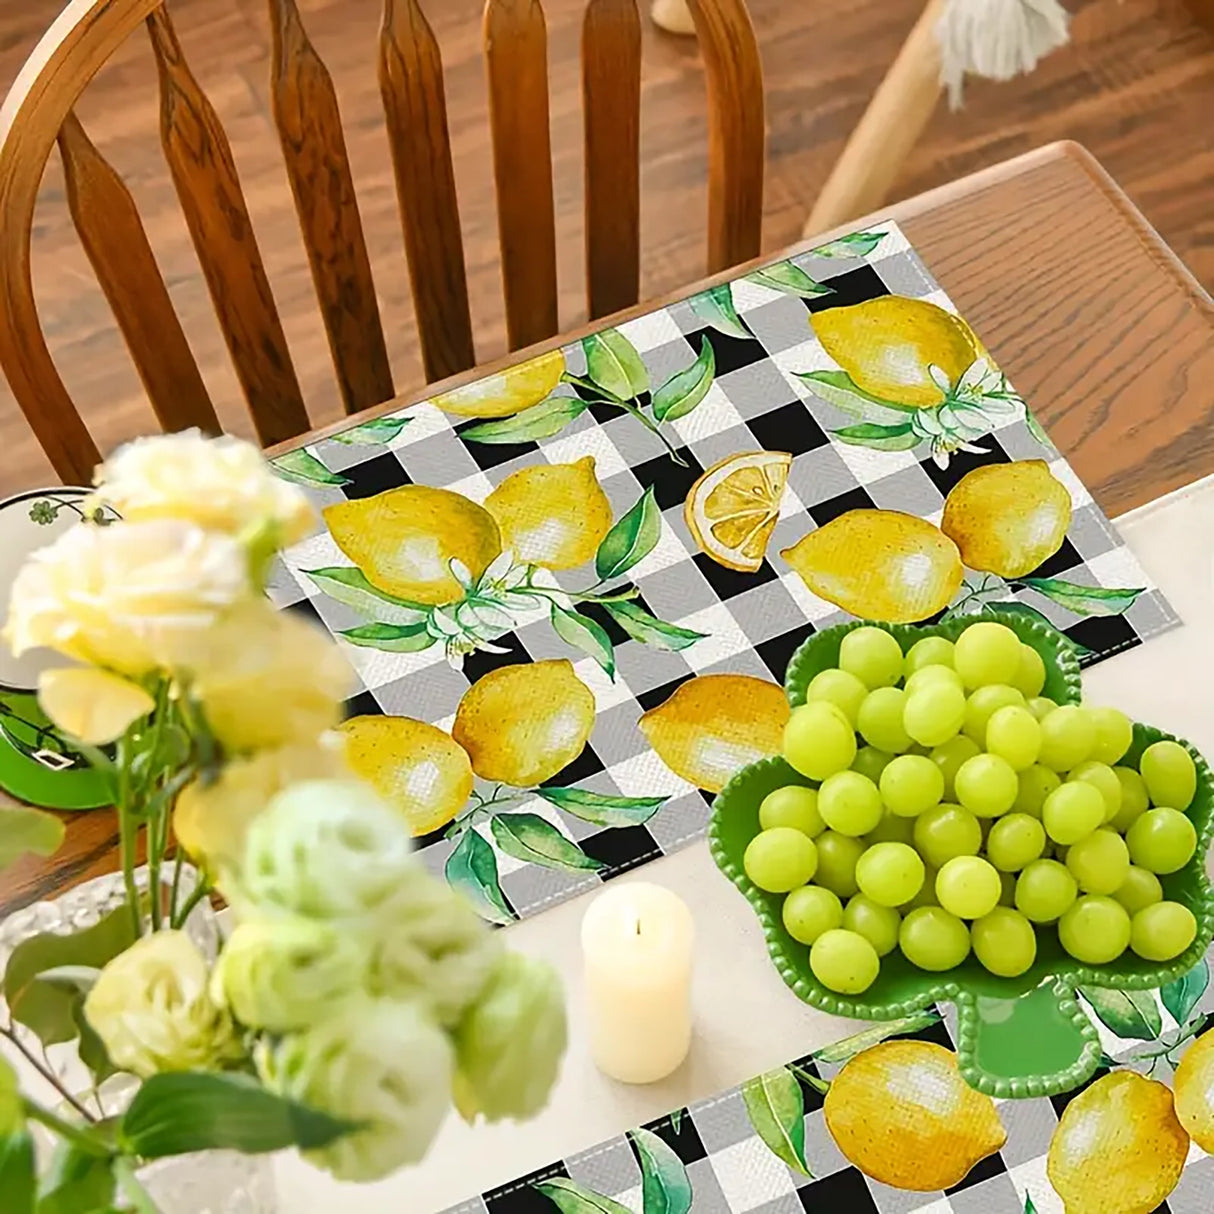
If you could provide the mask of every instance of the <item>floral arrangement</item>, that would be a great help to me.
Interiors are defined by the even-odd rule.
[[[108,780],[120,830],[124,900],[94,925],[69,935],[35,935],[12,950],[2,982],[10,1022],[0,1022],[2,1039],[60,1090],[54,1109],[20,1093],[15,1071],[0,1056],[0,1187],[5,1211],[154,1209],[137,1170],[150,1159],[218,1148],[258,1153],[295,1146],[338,1178],[371,1181],[423,1157],[453,1102],[465,1119],[527,1118],[543,1107],[556,1076],[566,1038],[562,991],[551,967],[509,952],[458,892],[428,874],[412,852],[408,822],[347,770],[336,731],[351,672],[332,642],[298,617],[273,609],[263,592],[271,559],[315,525],[311,506],[298,488],[276,477],[255,448],[232,438],[207,439],[195,432],[135,441],[102,465],[83,521],[32,557],[14,581],[3,637],[16,654],[45,647],[66,659],[40,676],[41,709]],[[59,819],[30,808],[0,809],[0,866],[26,851],[52,853],[63,837]],[[43,1046],[72,1041],[93,1077],[95,1110],[36,1057],[30,1034]],[[236,924],[215,956],[208,956],[192,927],[214,889],[231,905]],[[134,1094],[116,1113],[97,1098],[98,1085],[117,1072],[133,1077]],[[37,1122],[60,1141],[53,1165],[38,1176],[30,1127]]]

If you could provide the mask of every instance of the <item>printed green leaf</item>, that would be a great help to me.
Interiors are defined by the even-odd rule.
[[[513,922],[517,917],[509,905],[500,887],[496,858],[491,845],[470,827],[463,834],[447,861],[444,872],[448,884],[468,898],[480,916],[490,922],[503,925]]]
[[[747,276],[748,280],[772,289],[804,298],[811,298],[834,293],[833,288],[817,282],[791,261],[781,261],[753,272]]]
[[[372,419],[350,429],[330,435],[332,441],[348,445],[376,446],[389,444],[411,421],[410,417],[386,416]]]
[[[633,1214],[627,1207],[606,1196],[591,1191],[564,1177],[554,1177],[549,1180],[533,1183],[532,1189],[546,1197],[564,1214]]]
[[[899,424],[914,408],[882,400],[865,392],[854,383],[845,371],[814,371],[810,372],[794,372],[797,378],[803,381],[816,396],[845,412],[866,421],[888,424]]]
[[[894,1036],[916,1032],[940,1022],[939,1013],[930,1007],[905,1017],[881,1023],[820,1049],[813,1054],[815,1061],[826,1063],[842,1063],[859,1053]]]
[[[1026,426],[1033,438],[1046,448],[1052,450],[1053,444],[1031,410],[1025,407],[1025,420]]]
[[[36,1208],[38,1214],[81,1214],[86,1211],[95,1214],[108,1208],[114,1196],[115,1183],[110,1159],[83,1151],[71,1143],[62,1140],[55,1149],[51,1162],[39,1185],[39,1197]]]
[[[1162,1019],[1152,991],[1128,991],[1099,987],[1080,987],[1080,992],[1088,1003],[1099,1020],[1119,1038],[1149,1040],[1157,1038],[1162,1028]]]
[[[1207,989],[1209,982],[1209,966],[1204,956],[1191,970],[1177,979],[1161,988],[1160,995],[1164,1006],[1179,1025],[1184,1024]]]
[[[898,451],[909,450],[917,446],[922,440],[914,431],[911,423],[889,425],[867,422],[832,431],[832,436],[850,445],[856,445],[884,451]]]
[[[400,624],[373,623],[346,630],[341,630],[336,634],[356,646],[390,652],[415,652],[425,650],[435,643],[436,638],[427,631],[426,623]]]
[[[610,679],[614,680],[615,670],[614,648],[605,630],[594,620],[575,611],[568,611],[552,601],[550,609],[551,624],[562,640],[594,658]]]
[[[642,1175],[642,1206],[645,1214],[687,1214],[692,1205],[693,1193],[685,1165],[673,1149],[657,1135],[643,1128],[632,1130],[628,1135],[639,1157]]]
[[[578,788],[537,788],[535,793],[546,801],[582,820],[605,827],[624,827],[645,824],[669,798],[663,797],[633,798],[606,795]]]
[[[529,812],[496,813],[490,820],[490,828],[498,847],[513,858],[555,869],[571,871],[586,870],[593,871],[603,867],[601,862],[589,856],[575,843],[544,818]]]
[[[660,650],[675,651],[685,649],[707,635],[673,625],[655,617],[632,601],[604,602],[603,606],[629,636],[641,643]]]
[[[327,596],[380,623],[399,624],[416,624],[425,620],[430,611],[427,606],[400,599],[374,587],[359,568],[338,566],[303,571]]]
[[[24,854],[31,853],[45,857],[53,854],[61,845],[65,830],[63,822],[54,815],[36,809],[17,806],[0,806],[0,872]]]
[[[288,480],[305,486],[314,485],[330,487],[339,487],[350,483],[348,479],[330,470],[315,456],[303,446],[273,459],[272,465],[280,476]]]
[[[600,544],[595,557],[595,570],[600,581],[605,582],[620,576],[631,569],[653,550],[659,540],[661,529],[661,511],[657,504],[653,489],[649,487],[628,512],[615,523]]]
[[[1110,616],[1122,614],[1144,593],[1146,587],[1121,589],[1080,585],[1053,578],[1026,577],[1018,579],[1021,584],[1034,590],[1080,616]]]
[[[653,416],[659,421],[673,421],[687,415],[701,403],[712,385],[715,374],[715,353],[707,336],[702,336],[700,354],[692,365],[673,375],[657,389],[652,398]]]
[[[36,1175],[33,1143],[27,1131],[23,1129],[0,1137],[0,1196],[5,1214],[33,1214],[35,1208],[36,1186]]]
[[[1030,1194],[1026,1193],[1024,1210],[1023,1214],[1037,1214],[1037,1209]]]
[[[650,384],[648,371],[640,355],[630,341],[617,329],[607,329],[583,338],[581,343],[586,357],[588,377],[611,396],[621,401],[633,399],[641,393],[649,390]]]
[[[798,1081],[789,1069],[780,1067],[742,1085],[741,1093],[752,1127],[772,1152],[791,1168],[807,1176],[811,1174],[805,1159],[805,1136],[803,1095]]]
[[[737,313],[729,284],[721,284],[691,298],[689,302],[693,313],[712,327],[725,335],[741,339],[751,339],[752,335]]]
[[[681,1126],[685,1109],[680,1108],[672,1112],[669,1116],[670,1125],[673,1133],[677,1135],[681,1132]]]
[[[865,231],[846,235],[810,250],[810,255],[823,258],[847,258],[864,257],[871,253],[885,236],[886,232],[871,232]]]
[[[551,395],[542,401],[512,416],[472,426],[460,432],[462,439],[488,444],[505,444],[532,441],[553,437],[584,412],[589,403],[576,396],[562,395]]]

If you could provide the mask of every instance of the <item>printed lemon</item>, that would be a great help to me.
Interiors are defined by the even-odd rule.
[[[487,510],[457,492],[418,485],[405,485],[368,498],[352,500],[327,506],[322,514],[336,544],[376,588],[395,597],[425,605],[439,605],[462,599],[464,590],[449,564],[456,559],[477,578],[503,549],[498,524]]]
[[[857,509],[838,516],[780,554],[795,569],[812,592],[856,616],[903,624],[924,619],[945,608],[957,591],[962,581],[962,563],[955,544],[934,525],[918,517],[890,510]]]
[[[775,526],[792,459],[790,453],[774,451],[755,451],[735,454],[710,467],[693,485],[684,502],[684,518],[694,540],[700,549],[713,560],[727,568],[743,572],[756,572],[761,566],[772,531]]]
[[[1208,1031],[1195,1039],[1182,1056],[1173,1081],[1176,1114],[1181,1124],[1196,1144],[1208,1153],[1214,1153],[1214,1031]]]
[[[960,1182],[975,1164],[1002,1147],[1007,1137],[991,1098],[972,1089],[960,1075],[955,1054],[939,1045],[915,1039],[883,1042],[854,1056],[832,1081],[824,1103],[825,1123],[843,1155],[865,1175],[896,1188],[918,1191],[944,1190]]]
[[[941,369],[953,385],[977,358],[990,358],[968,325],[960,318],[927,301],[888,295],[850,306],[828,309],[810,315],[811,327],[825,350],[861,390],[890,403],[912,408],[939,406],[945,396],[928,371],[931,365]]]
[[[359,716],[345,721],[339,728],[346,740],[345,754],[349,768],[375,788],[386,801],[404,815],[415,837],[426,834],[448,824],[466,803],[473,788],[473,772],[467,753],[444,731],[428,723],[404,717],[382,716]]]
[[[1052,1138],[1047,1157],[1047,1176],[1070,1214],[1149,1214],[1167,1198],[1180,1178],[1190,1141],[1174,1110],[1172,1094],[1164,1084],[1147,1079],[1134,1071],[1117,1070],[1102,1077],[1068,1103]]]
[[[484,506],[498,523],[504,549],[510,549],[519,562],[556,570],[573,568],[590,561],[612,524],[612,507],[595,475],[595,457],[589,455],[571,464],[545,464],[523,468],[506,477],[485,499]]]
[[[970,471],[953,488],[946,499],[941,528],[956,544],[965,565],[975,570],[994,573],[1006,578],[1022,577],[1034,570],[1061,547],[1071,521],[1072,503],[1068,489],[1052,475],[1045,461],[1037,459],[981,466]]]
[[[499,667],[484,676],[471,686],[459,702],[451,736],[469,755],[473,771],[483,778],[522,788],[536,786],[555,775],[581,754],[595,722],[594,694],[577,676],[570,661],[562,659]]]
[[[508,416],[538,403],[551,393],[560,382],[565,366],[564,354],[558,348],[496,374],[431,398],[430,403],[447,412],[468,417],[492,418]]]
[[[730,674],[715,674],[695,677],[680,685],[669,699],[642,715],[638,724],[654,750],[670,769],[696,786],[717,793],[737,769],[758,759],[780,753],[784,729],[791,712],[783,691],[777,684],[749,676]]]

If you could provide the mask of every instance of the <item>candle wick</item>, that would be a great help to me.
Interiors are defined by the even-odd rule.
[[[637,936],[641,936],[641,922],[638,918],[636,921],[635,930]]]

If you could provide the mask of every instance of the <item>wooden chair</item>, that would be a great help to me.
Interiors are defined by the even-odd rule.
[[[157,0],[70,0],[20,72],[0,113],[0,360],[20,407],[62,479],[87,484],[100,454],[60,377],[41,331],[31,280],[31,230],[39,182],[55,144],[63,161],[70,214],[162,427],[219,430],[216,414],[168,294],[131,195],[77,121],[72,108],[95,72],[138,25],[145,24],[159,73],[163,151],[258,438],[269,446],[309,429],[309,420],[226,136],[189,67],[166,8]],[[305,32],[295,0],[270,0],[273,109],[343,403],[349,414],[391,398],[395,391],[332,80]],[[427,382],[473,367],[475,360],[439,49],[418,0],[384,0],[377,64]],[[540,0],[487,0],[483,26],[508,336],[514,350],[558,333],[554,203],[549,134],[546,29]],[[641,27],[636,0],[586,0],[582,49],[585,131],[586,256],[590,316],[598,318],[637,302],[639,278],[639,156]],[[759,252],[764,154],[763,92],[759,55],[744,0],[692,0],[706,74],[709,127],[708,271],[716,272]]]

